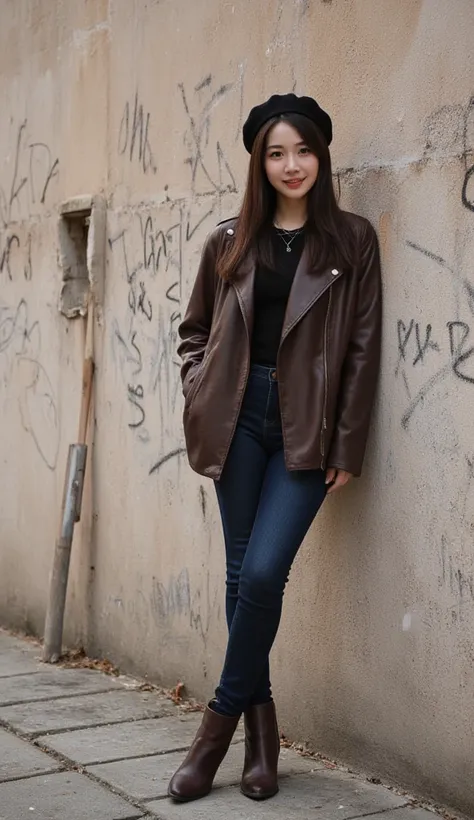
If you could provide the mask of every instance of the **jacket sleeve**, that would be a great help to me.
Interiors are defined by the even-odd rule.
[[[203,361],[210,333],[211,328],[217,282],[218,277],[215,270],[218,242],[218,238],[215,231],[208,236],[204,246],[196,278],[184,318],[178,329],[178,333],[181,340],[177,351],[182,360],[181,373],[181,379],[185,396],[199,366]]]
[[[368,221],[361,244],[357,306],[353,321],[351,336],[343,366],[336,417],[336,425],[331,444],[327,463],[329,467],[335,467],[349,472],[356,476],[361,474],[369,429],[371,412],[375,394],[380,363],[382,298],[379,246],[375,230]]]

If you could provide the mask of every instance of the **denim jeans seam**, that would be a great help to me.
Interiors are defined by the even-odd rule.
[[[267,400],[263,422],[263,433],[265,437],[266,429],[268,426],[272,426],[272,422],[268,422],[267,416],[270,404],[272,391],[272,384],[270,381],[268,391]]]

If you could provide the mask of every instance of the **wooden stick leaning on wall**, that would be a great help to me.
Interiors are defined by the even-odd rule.
[[[86,444],[87,429],[89,416],[92,392],[94,367],[93,342],[94,318],[94,300],[91,294],[88,301],[87,321],[83,369],[81,402],[78,431],[77,444]]]
[[[82,375],[82,387],[77,442],[69,447],[65,477],[59,531],[55,547],[44,633],[43,661],[53,663],[61,656],[63,627],[70,558],[75,523],[80,520],[84,480],[87,458],[87,448],[86,441],[92,393],[94,368],[93,341],[94,319],[94,300],[91,292],[88,301],[85,347]]]

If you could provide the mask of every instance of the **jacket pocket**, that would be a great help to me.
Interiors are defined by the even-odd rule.
[[[185,408],[189,411],[199,391],[201,386],[211,358],[212,358],[212,351],[207,355],[205,356],[202,362],[199,366],[185,397]]]
[[[203,362],[196,367],[190,383],[186,390],[184,398],[185,406],[187,407],[191,401],[195,391],[199,385],[201,378],[202,372],[204,368],[204,364]]]

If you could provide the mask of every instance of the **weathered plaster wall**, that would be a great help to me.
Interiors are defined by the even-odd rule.
[[[84,326],[59,315],[58,205],[75,195],[103,193],[108,202],[105,292],[95,331],[97,364],[92,458],[81,525],[76,529],[65,636],[132,669],[169,684],[183,678],[192,694],[207,698],[217,680],[225,639],[222,541],[212,486],[191,472],[184,457],[176,331],[205,235],[220,218],[236,213],[248,163],[239,132],[248,108],[271,93],[290,89],[315,95],[334,117],[333,162],[344,206],[369,216],[380,231],[384,266],[385,320],[383,371],[364,478],[326,505],[299,554],[286,597],[282,629],[273,654],[274,681],[284,731],[324,751],[472,813],[474,805],[473,731],[474,715],[474,448],[472,435],[474,286],[474,129],[473,4],[468,0],[447,4],[439,0],[344,0],[160,2],[102,1],[80,3],[0,0],[0,300],[0,518],[0,621],[41,635],[68,443],[76,438]]]

